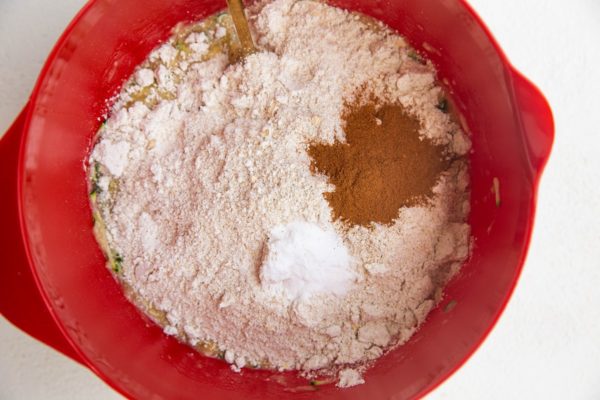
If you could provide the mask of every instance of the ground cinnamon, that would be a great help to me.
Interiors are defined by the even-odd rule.
[[[352,225],[368,226],[373,222],[390,225],[398,215],[399,208],[422,203],[433,194],[432,190],[442,172],[449,166],[443,154],[443,146],[434,145],[429,139],[419,137],[420,122],[408,113],[399,105],[390,104],[378,105],[372,101],[365,105],[348,105],[342,117],[345,124],[346,143],[337,141],[332,144],[312,143],[307,150],[312,160],[313,172],[325,174],[335,187],[333,192],[325,193],[325,197],[332,208],[334,217]]]

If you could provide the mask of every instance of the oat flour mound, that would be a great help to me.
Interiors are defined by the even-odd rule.
[[[236,369],[251,366],[339,375],[339,386],[349,386],[363,382],[360,374],[376,357],[409,339],[441,296],[441,289],[469,255],[470,228],[466,221],[469,210],[467,162],[463,156],[470,150],[469,137],[438,104],[443,94],[431,64],[418,57],[401,36],[381,24],[376,24],[349,12],[314,1],[275,0],[262,2],[249,10],[252,31],[260,51],[232,65],[225,51],[216,51],[212,43],[230,35],[228,25],[219,23],[204,32],[191,31],[184,41],[172,39],[153,52],[124,87],[98,137],[90,159],[95,175],[94,200],[114,269],[134,302],[164,327],[165,332],[195,346],[213,349]],[[381,102],[399,104],[420,121],[422,137],[444,147],[451,161],[433,189],[433,197],[425,204],[400,208],[392,224],[350,225],[335,219],[324,195],[334,189],[325,176],[311,172],[308,144],[344,142],[343,109],[364,87]]]

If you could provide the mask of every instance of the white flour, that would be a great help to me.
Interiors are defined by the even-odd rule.
[[[161,65],[138,70],[116,103],[90,159],[100,163],[104,172],[118,179],[118,190],[102,190],[97,196],[110,247],[123,258],[120,278],[137,294],[137,302],[166,313],[165,331],[192,343],[215,342],[236,369],[249,364],[289,369],[341,371],[338,386],[349,386],[363,382],[358,371],[392,346],[407,341],[441,295],[440,288],[456,272],[469,253],[469,227],[465,222],[469,210],[466,162],[454,162],[435,188],[435,197],[429,206],[401,209],[394,225],[346,228],[331,218],[331,211],[322,193],[332,190],[325,177],[311,175],[306,147],[310,141],[332,142],[335,138],[345,140],[339,113],[360,87],[367,87],[381,100],[401,103],[422,122],[422,134],[462,156],[470,149],[469,138],[436,106],[442,93],[436,84],[433,68],[414,59],[404,40],[382,26],[373,27],[352,14],[317,2],[277,0],[250,9],[255,38],[262,51],[246,58],[245,62],[229,66],[227,56],[219,54],[203,62],[211,40],[226,35],[221,25],[212,32],[191,34],[185,42],[192,52],[188,60],[176,64],[178,51],[171,40],[149,57]],[[125,108],[134,93],[144,87],[173,94],[171,100],[164,99],[149,107],[138,101]],[[340,247],[325,255],[317,242],[304,241],[307,237]],[[294,239],[308,252],[305,258],[285,240]]]

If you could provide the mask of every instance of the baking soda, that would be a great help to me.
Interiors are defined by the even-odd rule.
[[[326,231],[322,229],[317,225],[303,222],[294,222],[284,226],[277,226],[271,232],[267,243],[268,253],[261,267],[260,275],[261,283],[266,290],[280,290],[291,300],[309,300],[312,295],[320,293],[325,294],[332,293],[340,296],[345,294],[357,275],[353,270],[352,261],[347,249],[340,237],[334,230]]]

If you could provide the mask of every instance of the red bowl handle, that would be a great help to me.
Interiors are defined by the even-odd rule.
[[[0,252],[2,259],[0,266],[0,314],[17,327],[37,339],[77,361],[82,362],[81,360],[59,329],[51,316],[34,280],[25,251],[22,239],[18,208],[18,193],[17,189],[19,148],[29,106],[27,104],[0,141],[0,185],[3,194],[0,198]]]
[[[530,81],[522,75],[519,71],[512,69],[512,77],[515,100],[518,105],[520,121],[523,126],[525,146],[535,182],[537,182],[542,171],[548,160],[554,139],[554,124],[552,112],[549,104],[539,89]]]

